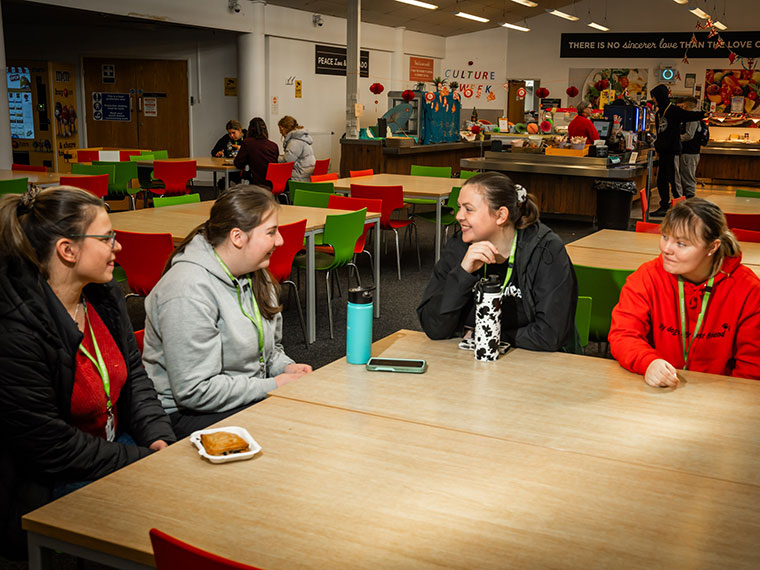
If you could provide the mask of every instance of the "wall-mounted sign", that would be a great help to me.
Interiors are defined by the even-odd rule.
[[[331,46],[315,45],[315,73],[319,74],[346,76],[347,59],[346,48]],[[360,77],[369,77],[369,52],[364,50],[360,50]]]
[[[224,96],[238,96],[237,78],[235,77],[224,77]]]
[[[518,98],[518,99],[522,100],[526,97],[527,93],[526,89],[523,87],[521,87],[517,89],[516,94]]]
[[[143,97],[143,113],[144,117],[158,117],[157,101],[157,97]]]
[[[302,98],[302,81],[300,80],[295,80],[295,98]]]
[[[278,115],[279,113],[279,109],[278,98],[277,96],[273,96],[271,100],[271,114],[274,115]]]
[[[102,83],[112,84],[115,83],[115,64],[101,64],[101,77]]]
[[[546,109],[559,108],[561,107],[561,99],[557,98],[546,98],[540,100],[540,105],[542,109]]]
[[[131,121],[131,110],[130,97],[129,93],[120,93],[92,92],[92,114],[94,120],[99,121],[122,121],[127,122]]]
[[[720,38],[724,43],[724,47],[718,47],[719,36],[708,37],[708,32],[665,32],[661,33],[606,33],[602,34],[590,33],[573,34],[565,33],[561,35],[560,58],[683,58],[688,48],[688,59],[700,58],[719,59],[729,57],[729,49],[744,57],[760,58],[760,32],[720,32]],[[696,43],[692,43],[692,38],[696,38]]]
[[[409,80],[417,82],[432,82],[434,79],[434,59],[417,57],[410,57],[409,70]]]

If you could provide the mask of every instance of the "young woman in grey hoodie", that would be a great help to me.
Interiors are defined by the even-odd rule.
[[[256,186],[236,186],[220,197],[211,209],[209,220],[192,232],[177,248],[167,264],[167,270],[146,300],[146,322],[143,361],[178,437],[184,437],[196,430],[207,427],[266,397],[267,393],[310,372],[312,366],[294,363],[285,353],[281,344],[282,318],[278,297],[279,285],[272,280],[267,270],[272,252],[283,243],[278,227],[277,205],[270,190]]]
[[[299,125],[296,119],[290,116],[284,116],[278,123],[279,129],[281,134],[284,138],[283,144],[285,153],[279,157],[279,162],[294,162],[293,172],[290,178],[296,181],[308,182],[313,173],[316,160],[312,147],[313,141],[307,129]]]

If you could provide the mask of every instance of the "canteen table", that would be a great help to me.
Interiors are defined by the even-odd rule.
[[[712,194],[704,197],[705,199],[718,205],[723,212],[743,214],[756,214],[760,215],[760,199],[756,198],[741,197],[725,194]]]
[[[114,229],[119,230],[146,233],[170,233],[175,243],[181,242],[192,230],[208,219],[214,201],[203,202],[115,213],[110,215]],[[315,235],[323,232],[326,215],[349,213],[345,210],[282,205],[279,211],[279,224],[283,225],[306,219],[307,223],[306,230],[306,315],[307,337],[310,344],[316,341],[316,280],[315,257]],[[376,289],[374,295],[374,312],[376,319],[380,314],[380,262],[378,258],[374,264],[374,281]],[[366,222],[375,224],[374,246],[376,253],[380,251],[379,213],[367,212]]]
[[[349,193],[351,184],[386,186],[402,185],[404,198],[423,199],[431,199],[435,201],[436,223],[435,254],[436,263],[440,257],[441,247],[441,221],[442,207],[447,201],[453,187],[460,186],[466,181],[465,179],[417,176],[394,174],[377,174],[370,176],[338,179],[334,181],[335,191]]]
[[[426,357],[431,368],[423,375],[370,372],[340,360],[282,388],[316,386],[334,391],[314,402],[290,397],[271,397],[218,424],[246,428],[263,449],[254,459],[215,465],[203,460],[186,439],[24,516],[23,525],[29,534],[30,570],[51,567],[50,549],[71,553],[116,568],[135,569],[155,566],[148,531],[153,527],[213,553],[269,570],[308,568],[470,569],[535,568],[633,569],[756,568],[760,565],[757,535],[760,528],[758,430],[759,383],[687,372],[688,383],[675,390],[648,389],[640,378],[620,370],[615,362],[580,356],[515,350],[494,363],[475,363],[471,353],[458,350],[456,340],[428,341],[421,333],[402,331],[374,345],[376,355]]]
[[[0,171],[0,180],[10,180],[24,178],[28,178],[28,183],[40,186],[58,185],[62,174],[67,176],[71,174],[67,173],[49,172],[25,171],[4,169]]]

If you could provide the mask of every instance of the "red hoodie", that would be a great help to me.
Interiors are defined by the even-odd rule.
[[[688,370],[753,379],[760,379],[760,279],[750,270],[741,264],[741,256],[725,258],[721,271],[716,276],[700,332],[689,351]],[[613,310],[609,340],[612,354],[625,369],[643,375],[653,360],[664,359],[678,369],[683,369],[684,365],[679,308],[677,276],[664,271],[661,256],[644,264],[628,278],[622,290],[619,302]],[[706,284],[694,285],[684,280],[684,293],[687,316],[686,321],[690,336],[696,323],[701,307]]]

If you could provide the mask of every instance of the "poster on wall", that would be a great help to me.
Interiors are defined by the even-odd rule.
[[[31,76],[29,68],[25,66],[10,66],[6,68],[9,107],[11,138],[34,139],[35,133],[33,112],[34,108],[31,83]]]
[[[431,58],[424,58],[411,56],[409,62],[409,80],[416,82],[432,82],[434,79],[434,60]]]
[[[569,85],[574,86],[578,89],[578,94],[574,97],[568,97],[568,106],[574,107],[582,100],[590,102],[594,108],[599,108],[600,98],[602,91],[611,89],[618,94],[626,92],[630,98],[637,102],[647,98],[648,70],[636,68],[570,68],[569,73]]]
[[[497,88],[501,89],[505,81],[503,77],[499,78],[495,71],[487,69],[476,70],[472,69],[450,68],[444,70],[444,78],[449,85],[453,82],[458,83],[458,92],[465,106],[473,106],[479,108],[502,108],[504,101],[503,97],[497,101]]]
[[[56,170],[63,172],[71,171],[68,163],[74,150],[79,146],[78,132],[79,128],[78,115],[77,111],[75,70],[73,64],[50,62],[49,68],[50,83],[52,87],[52,105],[55,122],[54,137],[54,144],[56,151]]]
[[[346,48],[333,46],[315,45],[315,74],[346,76],[347,58]],[[360,77],[369,77],[369,52],[361,49],[360,54]]]
[[[760,115],[760,71],[754,70],[708,69],[705,75],[705,99],[715,104],[715,112],[719,114],[731,113],[751,115],[756,117]]]

